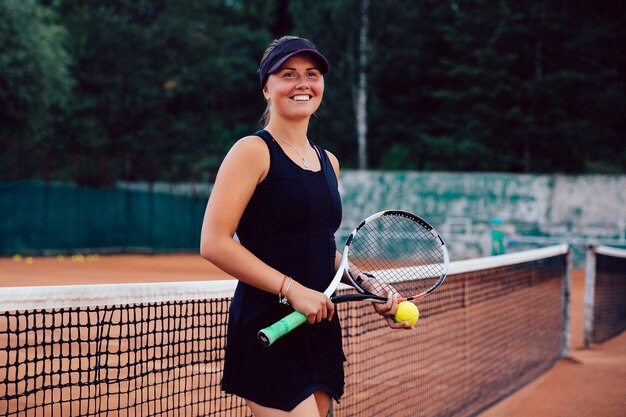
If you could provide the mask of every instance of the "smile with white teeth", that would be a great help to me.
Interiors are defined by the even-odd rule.
[[[297,95],[293,97],[292,100],[297,101],[309,101],[311,98],[311,96],[307,95]]]

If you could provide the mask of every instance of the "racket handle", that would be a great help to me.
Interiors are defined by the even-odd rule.
[[[258,337],[261,344],[267,347],[283,336],[305,323],[307,319],[305,315],[297,311],[294,311],[282,319],[258,332]]]

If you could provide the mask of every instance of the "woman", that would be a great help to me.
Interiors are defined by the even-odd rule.
[[[201,255],[239,280],[231,305],[222,389],[243,397],[256,417],[275,416],[326,416],[332,398],[338,401],[343,393],[344,380],[340,325],[333,305],[323,292],[332,279],[340,258],[335,246],[334,234],[341,222],[341,203],[338,191],[339,164],[335,156],[309,141],[307,135],[309,120],[321,103],[324,91],[324,75],[330,69],[327,60],[309,40],[295,37],[283,37],[271,43],[262,58],[259,71],[262,91],[267,103],[264,119],[265,128],[236,142],[221,164],[206,210],[201,236]],[[302,326],[269,347],[263,347],[257,340],[257,332],[290,313],[295,309],[306,315],[308,325]],[[393,328],[407,328],[406,323],[395,323],[392,318],[397,302],[395,295],[386,304],[375,307]],[[233,238],[236,232],[239,242]]]

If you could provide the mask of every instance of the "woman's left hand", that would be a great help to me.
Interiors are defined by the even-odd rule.
[[[408,325],[408,323],[404,322],[397,323],[394,319],[394,316],[397,308],[398,300],[398,294],[394,292],[392,294],[388,293],[388,299],[386,303],[372,302],[374,308],[376,312],[380,315],[384,317],[387,322],[389,327],[393,329],[404,329],[406,330],[413,329],[413,326]]]
[[[395,322],[394,317],[397,307],[399,294],[390,286],[384,283],[375,280],[375,278],[368,278],[367,281],[363,282],[363,287],[373,293],[383,295],[388,299],[386,303],[376,302],[372,302],[373,307],[378,314],[384,317],[387,322],[389,327],[393,329],[413,329],[413,326],[408,325],[408,323],[404,322],[399,323]]]

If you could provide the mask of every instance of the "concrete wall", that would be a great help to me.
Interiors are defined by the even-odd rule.
[[[515,237],[510,249],[517,250],[560,243],[569,243],[575,247],[590,243],[599,243],[616,246],[626,246],[626,176],[592,175],[577,176],[555,175],[525,175],[494,173],[438,173],[359,171],[343,170],[340,183],[344,210],[343,226],[349,230],[366,215],[385,209],[396,208],[414,212],[432,223],[448,239],[452,256],[457,259],[488,255],[489,244],[489,221],[495,217],[501,218]]]

